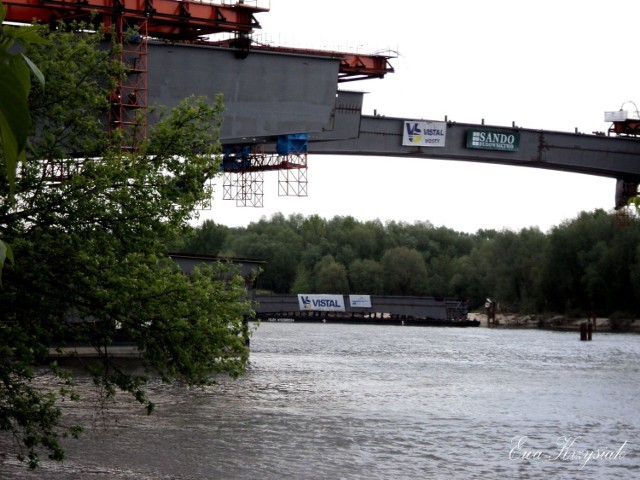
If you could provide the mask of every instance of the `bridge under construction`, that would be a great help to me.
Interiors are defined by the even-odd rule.
[[[479,162],[555,170],[615,178],[617,183],[613,206],[621,210],[637,192],[640,181],[640,121],[622,112],[610,112],[611,131],[600,134],[535,130],[511,126],[457,123],[448,119],[410,118],[393,118],[362,114],[363,93],[342,90],[344,83],[382,77],[393,72],[391,52],[368,54],[288,48],[254,42],[253,33],[261,28],[257,16],[269,12],[269,2],[257,0],[218,1],[158,0],[3,0],[8,9],[6,21],[21,23],[45,22],[53,26],[61,22],[84,20],[111,31],[122,46],[121,59],[129,74],[114,91],[109,126],[130,132],[128,147],[133,149],[151,118],[137,113],[153,103],[172,107],[190,95],[223,96],[225,107],[221,135],[223,150],[223,197],[242,206],[262,206],[262,186],[265,171],[278,171],[279,195],[307,196],[307,155],[342,155],[404,157]]]

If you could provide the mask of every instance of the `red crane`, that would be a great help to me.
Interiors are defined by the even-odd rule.
[[[196,39],[213,33],[228,32],[249,34],[256,28],[261,28],[253,14],[268,11],[268,8],[261,8],[256,1],[242,1],[218,3],[173,0],[3,0],[8,9],[6,20],[11,22],[28,23],[35,21],[41,23],[54,23],[58,21],[88,20],[94,15],[94,23],[117,27],[118,19],[123,18],[129,23],[146,21],[148,34],[153,37],[179,40]]]
[[[348,81],[369,78],[380,78],[394,70],[388,63],[390,56],[374,54],[370,55],[252,45],[248,37],[255,29],[261,28],[254,14],[270,11],[268,7],[261,7],[261,0],[215,0],[211,1],[169,0],[2,0],[8,8],[6,22],[29,23],[33,22],[54,24],[59,21],[85,20],[109,28],[114,27],[116,33],[122,34],[126,28],[136,27],[148,37],[176,41],[202,41],[206,36],[218,33],[231,33],[237,37],[227,42],[230,47],[264,49],[340,57],[339,81]]]
[[[343,82],[382,77],[393,70],[388,61],[391,56],[379,54],[370,55],[278,47],[252,43],[250,34],[261,27],[254,15],[269,11],[266,0],[2,0],[7,8],[6,21],[27,24],[35,22],[48,24],[54,27],[60,22],[86,22],[113,34],[121,47],[120,60],[128,74],[125,80],[120,80],[110,99],[109,126],[121,132],[123,150],[134,150],[139,139],[146,138],[147,114],[147,40],[151,38],[182,42],[212,43],[234,49],[237,58],[245,58],[252,49],[278,51],[326,56],[340,61],[337,82]],[[264,170],[282,170],[286,178],[279,183],[286,186],[292,183],[299,186],[297,194],[302,195],[306,190],[306,150],[286,158],[267,156],[258,151],[251,154],[251,167],[240,171],[241,182],[233,181],[234,187],[246,180],[243,175],[261,175]],[[251,177],[248,182],[251,198],[262,198],[252,190],[259,182]],[[207,36],[222,33],[231,34],[229,39],[214,41]],[[292,172],[299,172],[300,176],[290,180],[288,176]]]

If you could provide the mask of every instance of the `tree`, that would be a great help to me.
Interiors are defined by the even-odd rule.
[[[251,224],[243,235],[237,236],[231,235],[227,240],[226,252],[237,257],[259,259],[267,262],[264,270],[261,274],[256,283],[257,288],[268,290],[278,293],[289,293],[296,276],[296,272],[302,249],[302,243],[300,237],[281,214],[272,217],[271,222],[264,219],[255,224]]]
[[[51,32],[41,28],[40,34],[49,40],[48,48],[33,44],[27,52],[48,79],[46,92],[35,84],[30,97],[34,131],[12,195],[6,161],[0,161],[0,235],[14,245],[15,263],[6,267],[4,288],[0,289],[0,430],[10,431],[19,442],[21,457],[36,467],[42,448],[56,461],[64,455],[59,443],[60,435],[79,433],[77,427],[62,428],[58,398],[72,395],[72,378],[48,358],[51,346],[62,349],[84,344],[94,348],[101,361],[90,370],[105,396],[113,397],[118,390],[129,392],[151,412],[154,406],[143,389],[148,375],[156,374],[166,381],[178,380],[197,385],[207,384],[218,371],[237,376],[243,372],[248,357],[244,319],[250,312],[242,279],[236,274],[223,281],[230,267],[222,263],[200,268],[188,276],[183,274],[167,255],[165,244],[186,228],[193,215],[195,204],[209,194],[203,185],[219,171],[217,136],[222,102],[190,98],[171,111],[158,110],[147,139],[135,153],[121,150],[117,132],[109,133],[103,124],[112,80],[124,72],[107,47],[99,49],[100,35],[86,35],[86,27],[80,25],[77,31]],[[138,346],[145,375],[134,374],[113,363],[108,353],[117,337],[123,337]],[[36,365],[39,372],[47,371],[60,377],[61,389],[43,386],[34,380]],[[63,168],[64,176],[51,177],[51,165]]]
[[[617,284],[618,279],[599,269],[596,263],[605,256],[601,249],[602,242],[608,249],[615,232],[613,217],[600,209],[590,213],[582,212],[577,219],[563,224],[553,229],[548,236],[548,247],[544,260],[541,287],[549,310],[562,313],[575,314],[583,312],[591,313],[606,294],[596,291],[598,287],[597,282],[590,271],[605,279],[607,285]],[[622,282],[628,285],[626,274]],[[607,308],[602,305],[603,311]]]
[[[502,231],[484,242],[481,249],[481,253],[486,269],[485,273],[487,289],[486,294],[496,299],[503,305],[514,311],[536,311],[536,304],[540,304],[541,272],[547,245],[546,236],[536,228],[522,230],[518,233],[508,230]]]
[[[226,238],[229,234],[229,228],[222,225],[218,225],[211,220],[205,220],[200,226],[192,230],[169,245],[172,251],[185,253],[211,255],[220,255],[223,250]]]
[[[357,259],[350,264],[349,269],[349,277],[352,293],[357,294],[382,295],[384,291],[384,274],[382,266],[376,261],[368,259]]]
[[[427,271],[424,261],[419,252],[413,249],[405,247],[396,247],[386,251],[381,261],[384,271],[384,281],[385,293],[389,295],[421,295],[425,294],[424,287]]]
[[[454,274],[451,279],[450,286],[452,296],[466,299],[469,303],[470,309],[474,309],[479,307],[484,304],[487,296],[492,295],[487,283],[487,274],[488,266],[485,258],[481,253],[482,249],[479,247],[474,249],[467,255],[457,258],[453,267]]]
[[[384,242],[384,226],[378,221],[369,221],[362,224],[358,224],[351,230],[349,238],[350,242],[354,249],[359,259],[369,259],[379,261],[382,255],[382,246]]]
[[[356,225],[356,221],[352,216],[342,217],[337,216],[327,223],[327,240],[333,247],[332,249],[335,260],[342,265],[348,265],[357,258],[357,253],[353,247],[350,240],[351,234]]]
[[[303,265],[299,265],[297,270],[295,279],[292,285],[290,293],[295,294],[303,294],[308,292],[312,292],[312,282],[310,273]]]
[[[336,262],[332,256],[329,255],[324,257],[318,262],[314,268],[312,281],[315,293],[342,294],[349,294],[349,288],[346,269],[341,263]]]

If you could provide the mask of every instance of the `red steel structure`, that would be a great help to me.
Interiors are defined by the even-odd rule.
[[[391,56],[378,54],[371,55],[260,45],[252,42],[250,34],[261,27],[254,15],[270,10],[263,0],[55,0],[2,0],[7,9],[6,21],[25,24],[44,23],[54,27],[60,22],[86,22],[113,34],[120,47],[120,60],[127,72],[127,77],[119,82],[110,99],[109,127],[122,135],[121,145],[124,151],[134,151],[139,140],[146,137],[147,117],[147,40],[151,38],[180,42],[208,43],[234,49],[238,58],[244,58],[253,50],[268,50],[305,55],[326,56],[339,61],[337,83],[381,77],[394,71],[388,61]],[[241,168],[224,174],[224,198],[236,200],[239,206],[262,206],[262,180],[264,171],[279,170],[279,195],[307,196],[306,151],[289,153],[282,155],[267,155],[255,148]],[[230,40],[214,41],[207,37],[216,34],[230,34]],[[65,178],[63,168],[53,177]]]
[[[123,17],[129,22],[146,20],[148,34],[153,37],[180,40],[197,39],[209,34],[228,32],[248,34],[260,26],[253,14],[270,10],[258,6],[258,2],[240,1],[224,4],[205,2],[169,0],[3,0],[8,9],[6,20],[11,22],[28,23],[35,21],[39,23],[54,23],[58,21],[83,20],[93,19],[94,23],[103,24],[108,28],[112,25],[117,26],[118,18]]]
[[[261,0],[226,0],[200,1],[178,0],[2,0],[7,7],[6,21],[27,24],[33,22],[55,24],[60,21],[84,20],[123,33],[124,26],[143,28],[148,37],[178,41],[200,41],[210,34],[231,33],[236,37],[228,42],[229,47],[237,47],[329,56],[340,58],[339,82],[372,78],[382,78],[385,74],[393,72],[388,55],[345,53],[252,45],[248,37],[255,29],[261,28],[254,15],[267,11],[271,8],[262,6]]]

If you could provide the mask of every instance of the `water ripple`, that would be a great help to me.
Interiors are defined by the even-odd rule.
[[[94,421],[80,442],[68,441],[68,460],[62,464],[45,462],[41,470],[31,473],[9,456],[0,457],[0,478],[168,480],[223,479],[405,479],[428,478],[458,479],[477,478],[632,478],[639,468],[637,446],[640,430],[640,404],[637,400],[637,375],[640,370],[640,338],[632,335],[595,335],[593,342],[579,342],[576,334],[527,330],[462,329],[262,323],[252,341],[252,358],[247,374],[237,381],[221,378],[217,386],[189,390],[156,382],[150,388],[158,410],[150,418],[130,402],[117,404],[110,414],[115,421],[95,421],[94,404],[82,403],[66,408],[77,419]],[[622,457],[585,461],[576,453],[619,449],[624,444]],[[575,438],[572,454],[557,458],[560,438]]]

